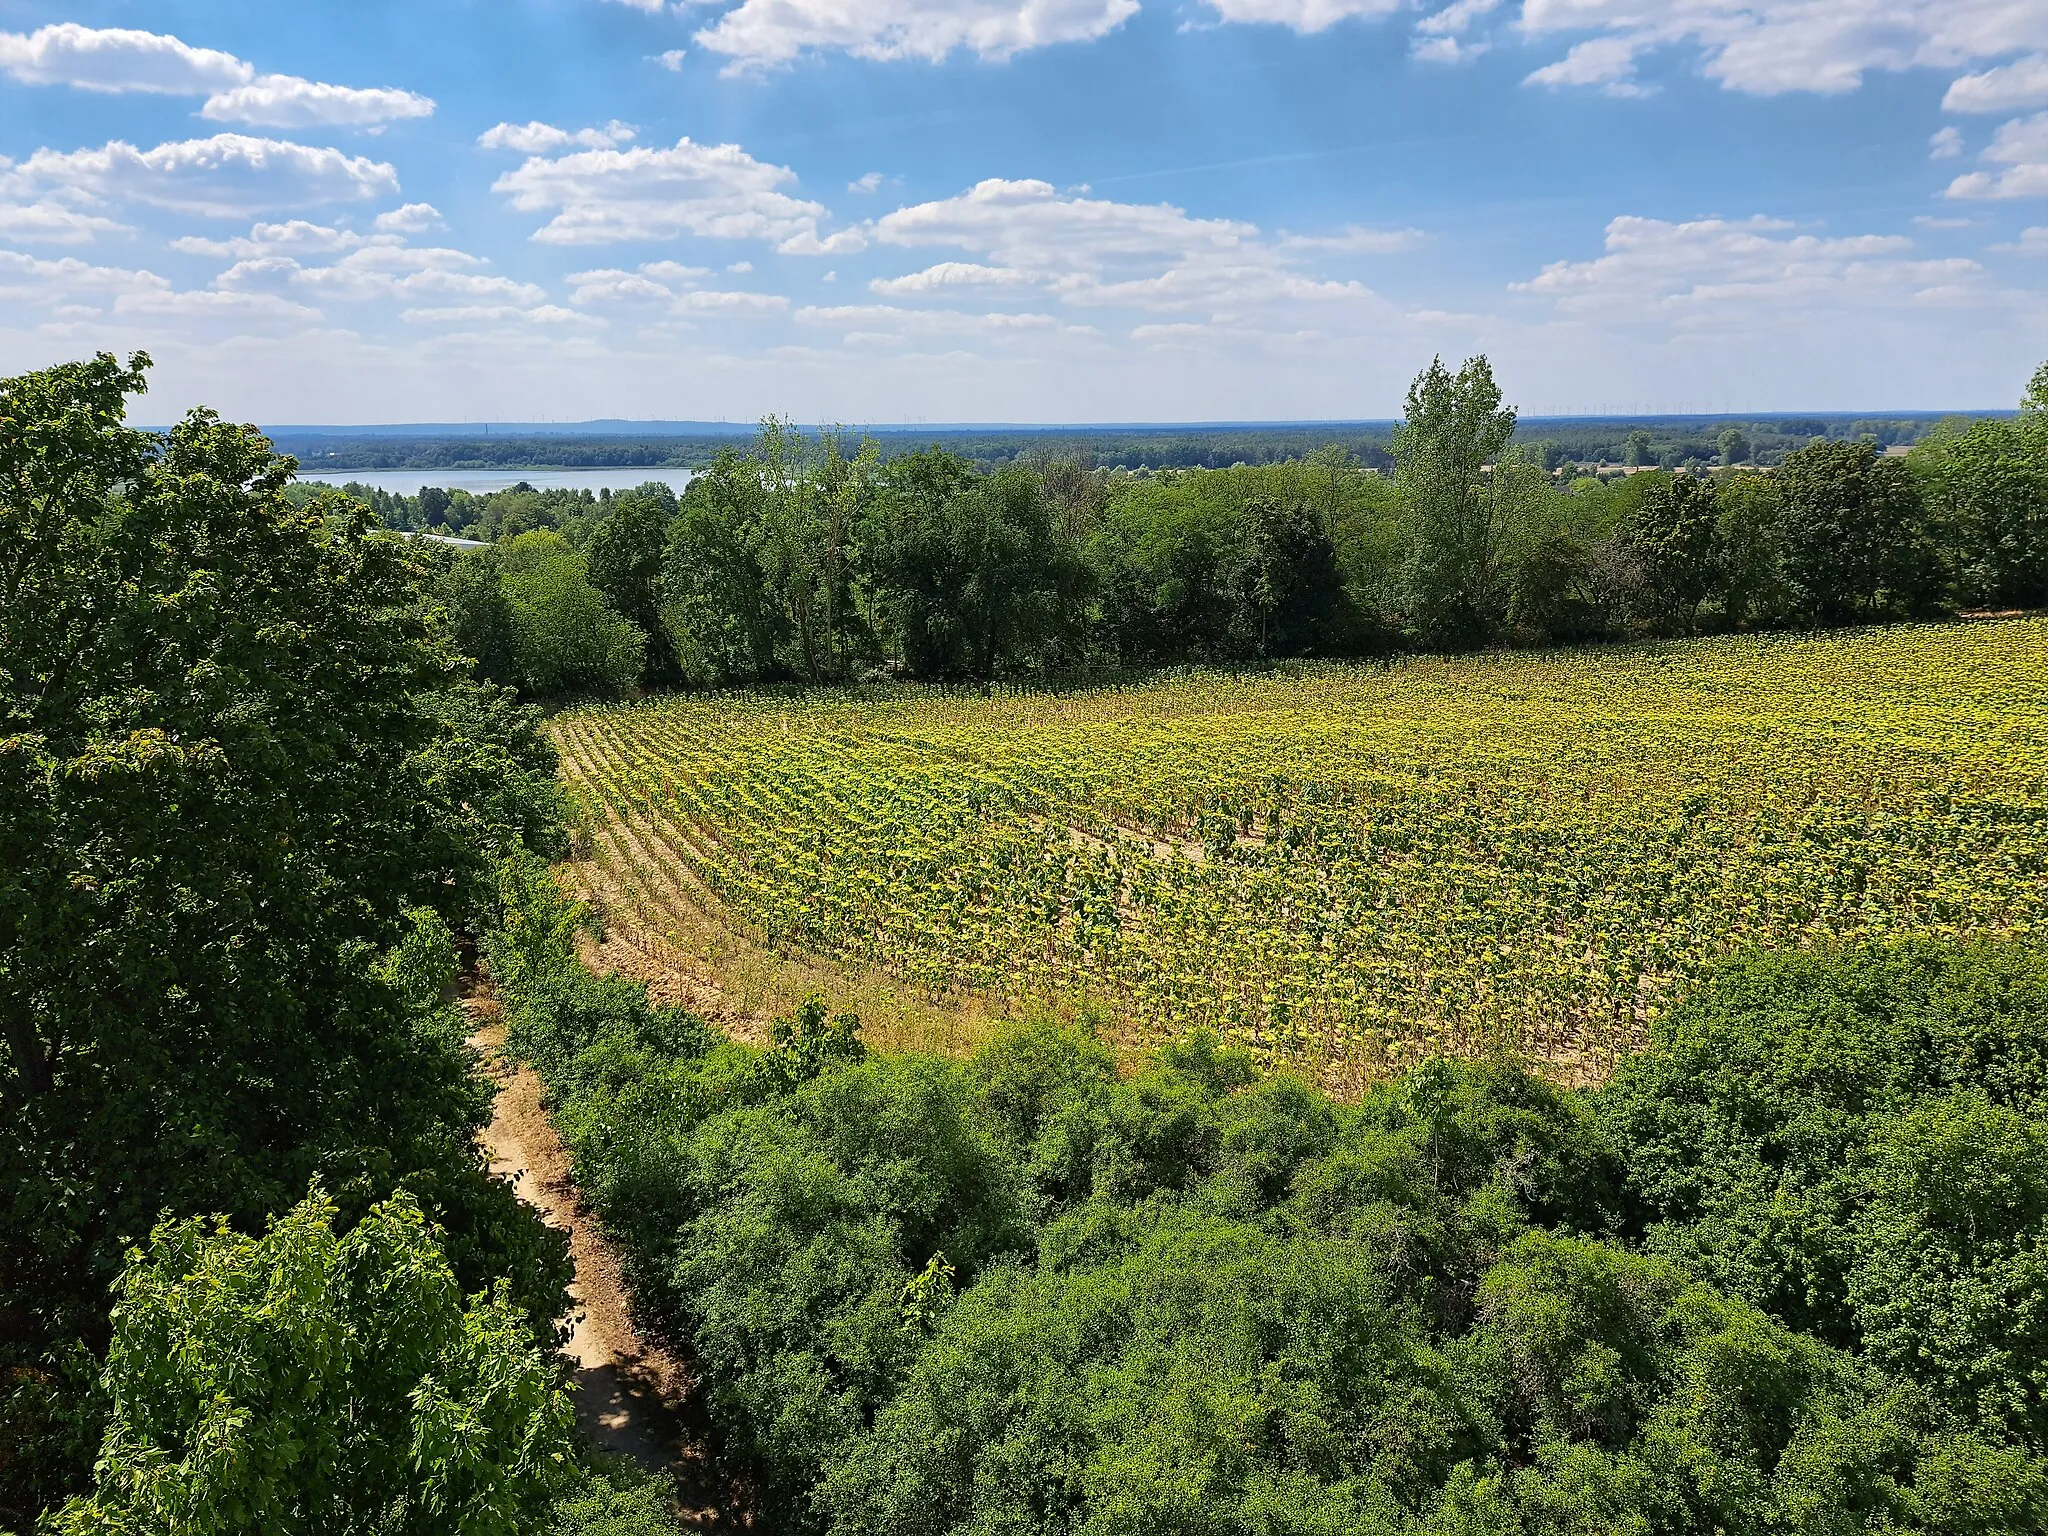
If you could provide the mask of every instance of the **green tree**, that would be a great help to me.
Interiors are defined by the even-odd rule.
[[[1990,606],[2039,606],[2048,603],[2048,433],[2024,417],[2018,421],[1982,420],[1916,456],[1923,466],[1921,478],[1949,545],[1959,597],[1968,604]]]
[[[1649,466],[1653,461],[1651,451],[1651,435],[1647,430],[1635,429],[1628,434],[1626,439],[1624,463],[1630,466]]]
[[[548,697],[576,691],[616,692],[635,685],[641,677],[646,638],[639,628],[613,610],[590,580],[586,563],[558,533],[537,530],[518,535],[500,546],[501,577],[520,687],[531,696]]]
[[[1748,460],[1750,453],[1749,441],[1739,429],[1730,427],[1723,430],[1717,438],[1717,446],[1720,462],[1725,468]]]
[[[519,1256],[536,1315],[554,1315],[560,1271],[529,1265],[540,1229],[483,1170],[472,1140],[487,1105],[449,1010],[386,976],[377,958],[413,935],[416,908],[467,923],[489,858],[531,829],[548,764],[529,744],[484,739],[515,721],[479,697],[463,706],[467,666],[435,637],[421,552],[371,526],[367,508],[337,495],[294,506],[284,490],[294,468],[254,432],[198,410],[164,436],[125,427],[125,395],[142,389],[147,360],[104,357],[0,381],[0,1430],[0,1518],[27,1518],[81,1469],[40,1452],[91,1419],[75,1365],[105,1342],[107,1284],[161,1211],[221,1211],[246,1227],[290,1203],[317,1172],[356,1209],[413,1180],[460,1249],[465,1283],[480,1286]],[[493,778],[493,764],[523,762],[521,783]]]
[[[90,1495],[70,1502],[49,1524],[57,1536],[523,1536],[573,1479],[573,1417],[565,1389],[502,1286],[467,1302],[418,1205],[405,1195],[377,1205],[343,1235],[333,1203],[315,1192],[255,1238],[196,1219],[159,1225],[120,1278],[104,1383],[111,1410]]]
[[[1486,358],[1469,359],[1454,376],[1437,358],[1409,387],[1404,424],[1396,434],[1397,484],[1406,498],[1411,525],[1406,600],[1411,622],[1426,645],[1458,645],[1484,640],[1502,613],[1495,553],[1501,525],[1501,502],[1484,469],[1503,455],[1515,430],[1515,411],[1505,407]]]
[[[1073,557],[1057,542],[1040,482],[1029,470],[1013,466],[982,476],[944,450],[931,449],[893,461],[879,496],[869,563],[878,603],[887,612],[907,667],[915,676],[988,680],[1001,673],[1033,670],[1041,664],[1061,613],[1060,594],[1073,584],[1063,565]]]
[[[1874,443],[1821,439],[1783,459],[1775,475],[1783,499],[1778,524],[1782,568],[1794,603],[1809,622],[1832,623],[1909,616],[1926,611],[1941,591],[1939,552],[1928,531],[1920,496],[1904,459],[1883,457]]]
[[[477,674],[495,684],[515,686],[519,676],[510,606],[503,586],[500,556],[494,547],[456,554],[437,585],[448,615],[451,637],[457,650],[475,661]]]
[[[1696,627],[1700,607],[1713,589],[1719,565],[1718,499],[1713,482],[1684,475],[1655,477],[1634,510],[1617,531],[1617,542],[1630,555],[1639,583],[1636,594],[1641,618],[1656,632],[1690,634]]]
[[[652,482],[633,491],[610,499],[608,512],[594,525],[585,552],[590,580],[616,614],[630,622],[648,638],[644,672],[652,679],[669,680],[676,675],[675,660],[662,626],[662,571],[668,544],[668,529],[677,509],[673,495],[661,482]]]
[[[1762,628],[1782,622],[1791,604],[1783,571],[1780,542],[1781,497],[1776,480],[1763,474],[1743,473],[1728,478],[1718,490],[1719,517],[1716,542],[1721,566],[1717,576],[1726,621],[1737,628]]]
[[[1232,599],[1231,626],[1241,646],[1253,657],[1296,656],[1327,648],[1340,631],[1344,595],[1331,539],[1315,509],[1303,501],[1258,496],[1243,508],[1239,517],[1239,544],[1224,580]]]

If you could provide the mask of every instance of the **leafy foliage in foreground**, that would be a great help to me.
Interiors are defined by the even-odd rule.
[[[504,691],[475,685],[423,599],[429,575],[410,550],[340,496],[296,505],[284,492],[293,470],[257,433],[197,410],[165,435],[125,427],[123,397],[142,388],[145,360],[102,358],[0,381],[0,1523],[25,1522],[83,1484],[108,1406],[93,1386],[109,1336],[109,1286],[162,1215],[219,1215],[251,1234],[321,1177],[348,1221],[405,1189],[446,1232],[449,1261],[469,1291],[507,1278],[534,1327],[546,1330],[563,1305],[564,1247],[483,1166],[472,1141],[490,1102],[445,995],[454,967],[453,931],[481,919],[499,855],[560,846],[553,750]]]
[[[1387,1533],[2032,1531],[2048,1519],[2048,1464],[2028,1400],[2048,1342],[1989,1314],[1951,1287],[1956,1195],[1926,1178],[1926,1128],[1961,1113],[1913,1056],[1913,1039],[1988,1083],[2028,1084],[2048,1010],[2048,967],[2018,946],[1860,951],[1731,969],[1660,1026],[1639,1070],[1602,1094],[1555,1089],[1508,1065],[1431,1061],[1348,1107],[1195,1034],[1126,1079],[1085,1029],[1019,1026],[964,1063],[864,1054],[851,1024],[802,1013],[769,1052],[734,1045],[619,979],[596,980],[572,965],[576,916],[532,870],[507,877],[513,919],[489,951],[522,1045],[549,1081],[582,1184],[628,1255],[640,1304],[697,1350],[730,1454],[749,1465],[775,1528],[877,1536],[1046,1532]],[[1866,1256],[1887,1263],[1892,1311],[1822,1328],[1780,1288],[1715,1281],[1715,1245],[1743,1225],[1681,1210],[1658,1157],[1684,1145],[1658,1114],[1722,1116],[1692,1177],[1702,1212],[1799,1198],[1800,1162],[1758,1182],[1839,1081],[1864,1112],[1818,1116],[1838,1134],[1810,1151],[1815,1166],[1881,1171],[1849,1204],[1870,1215]],[[2030,1297],[2045,1216],[2025,1202],[1999,1207],[2003,1243],[1980,1253],[1978,1280],[2004,1298]],[[1824,1016],[1889,1097],[1816,1072],[1785,1019]],[[2009,1190],[2045,1122],[2015,1088],[1995,1125],[2007,1160],[1982,1176]],[[1743,1061],[1692,1092],[1695,1055],[1720,1047]],[[1934,1346],[1917,1362],[1896,1353],[1906,1333]],[[1754,1090],[1740,1110],[1715,1108],[1743,1081]]]
[[[243,1530],[298,1536],[512,1536],[535,1529],[551,1497],[572,1484],[573,1421],[566,1392],[502,1285],[467,1302],[416,1202],[404,1194],[374,1207],[345,1234],[336,1230],[336,1207],[316,1192],[254,1239],[195,1219],[161,1225],[121,1278],[105,1385],[113,1405],[91,1497],[74,1500],[48,1524],[53,1536],[196,1536]]]

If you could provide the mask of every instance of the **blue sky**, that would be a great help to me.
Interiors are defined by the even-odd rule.
[[[0,4],[0,352],[9,368],[140,345],[158,360],[150,420],[202,401],[265,423],[793,416],[809,421],[1332,419],[1397,415],[1405,382],[1432,356],[1488,352],[1511,397],[1529,412],[2007,407],[2048,349],[2048,0],[613,0]]]

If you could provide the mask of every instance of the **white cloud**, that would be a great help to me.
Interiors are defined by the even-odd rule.
[[[578,306],[608,304],[669,304],[676,297],[673,289],[643,273],[630,272],[619,269],[598,269],[569,275],[568,280],[573,286],[570,302]],[[705,269],[690,269],[693,276],[705,275]]]
[[[100,149],[63,152],[40,148],[16,169],[15,180],[75,196],[137,202],[210,217],[231,217],[265,210],[364,199],[398,192],[398,179],[394,167],[333,149],[235,134],[220,134],[210,138],[166,143],[144,152],[118,139]]]
[[[220,240],[196,236],[184,236],[170,241],[172,248],[188,254],[237,257],[245,259],[284,254],[328,254],[355,249],[365,243],[365,237],[354,232],[299,219],[282,223],[255,223],[248,235]]]
[[[534,307],[546,298],[545,291],[536,285],[479,271],[489,263],[471,254],[448,248],[413,248],[391,243],[360,244],[326,265],[304,265],[296,256],[277,251],[242,259],[214,280],[221,291],[276,292],[288,289],[353,302],[393,300],[412,305],[435,299],[452,299],[475,305]]]
[[[678,74],[687,55],[685,49],[675,48],[666,51],[655,57],[654,61],[666,70]]]
[[[820,238],[814,229],[804,229],[782,241],[776,248],[779,254],[802,256],[818,256],[856,253],[866,248],[868,242],[865,234],[858,229],[848,228]]]
[[[677,307],[684,312],[715,314],[739,318],[762,318],[781,314],[789,309],[789,301],[785,296],[749,291],[694,290],[677,296]]]
[[[95,92],[207,95],[200,114],[210,120],[270,127],[365,126],[431,115],[435,104],[423,95],[400,89],[342,87],[281,74],[259,75],[252,64],[222,51],[193,47],[174,36],[130,29],[95,29],[63,22],[26,34],[0,32],[0,69],[22,83],[66,85]]]
[[[611,148],[632,141],[638,131],[630,125],[614,120],[604,126],[580,129],[572,132],[538,121],[530,121],[522,126],[503,121],[478,136],[478,146],[488,150],[508,150],[531,155],[553,153],[574,148],[595,149]]]
[[[115,314],[166,317],[219,318],[238,323],[284,319],[311,321],[321,318],[318,310],[274,294],[209,290],[180,291],[144,289],[118,295],[113,306]]]
[[[1192,218],[1172,204],[1128,204],[1081,195],[1062,195],[1046,182],[987,180],[956,197],[902,208],[874,222],[874,237],[885,245],[961,247],[989,258],[986,265],[1048,289],[1069,306],[1178,310],[1313,300],[1371,298],[1369,291],[1354,283],[1330,283],[1302,274],[1293,263],[1300,249],[1284,249],[1267,240],[1255,225],[1233,220]]]
[[[378,232],[401,234],[413,234],[436,228],[445,227],[445,221],[433,205],[423,202],[414,202],[380,214],[373,220],[372,227]]]
[[[255,76],[254,67],[228,53],[188,46],[176,37],[129,29],[92,29],[73,22],[45,26],[30,34],[0,33],[0,69],[22,83],[67,85],[86,90],[113,93],[204,94],[244,84]]]
[[[1037,47],[1099,39],[1138,12],[1138,0],[861,0],[745,0],[695,36],[698,43],[733,60],[728,70],[784,64],[808,52],[842,52],[877,60],[913,58],[937,62],[959,49],[997,60]]]
[[[108,218],[49,201],[28,204],[0,203],[0,238],[31,244],[88,244],[99,234],[127,232],[128,227]]]
[[[1634,80],[1636,57],[1643,44],[1629,38],[1596,38],[1575,44],[1561,60],[1533,71],[1524,83],[1554,87],[1601,86],[1611,95],[1641,95],[1646,89]]]
[[[2048,196],[2048,111],[2002,124],[1979,159],[2008,167],[2002,172],[1977,171],[1957,177],[1946,191],[1948,198],[1973,200],[2001,200]]]
[[[1285,235],[1276,244],[1281,251],[1312,251],[1339,254],[1399,254],[1414,250],[1427,243],[1429,238],[1425,231],[1414,227],[1388,230],[1349,225],[1337,234],[1324,236]]]
[[[497,324],[518,323],[563,326],[602,326],[602,320],[555,305],[524,307],[513,305],[458,305],[452,306],[408,308],[400,316],[406,322],[418,324]]]
[[[0,251],[0,300],[29,300],[56,289],[78,298],[97,292],[115,293],[148,290],[169,290],[168,281],[146,270],[134,270],[97,266],[69,256],[50,260],[10,251]]]
[[[1605,254],[1592,260],[1549,263],[1532,281],[1511,285],[1514,290],[1550,300],[1564,313],[1614,321],[1724,327],[1750,322],[1764,325],[1790,310],[1804,316],[1823,310],[1869,312],[1904,304],[1944,305],[1992,296],[1979,283],[1983,270],[1970,259],[1914,259],[1909,238],[1889,235],[1824,236],[1798,232],[1785,221],[1759,217],[1746,220],[1704,219],[1683,223],[1624,216],[1607,224]]]
[[[430,116],[436,107],[432,99],[411,91],[388,88],[354,88],[311,81],[288,75],[266,75],[212,96],[203,104],[201,115],[210,120],[282,128],[317,126],[362,126]]]
[[[825,209],[779,190],[796,179],[790,169],[755,160],[737,145],[704,146],[684,137],[674,147],[588,150],[551,159],[536,156],[498,178],[493,187],[519,211],[554,214],[531,238],[546,244],[591,244],[694,236],[790,242],[807,235],[816,243],[816,224]]]
[[[1944,110],[1961,113],[1997,113],[2048,104],[2048,54],[2037,53],[1977,74],[1961,76],[1951,84],[1943,100]]]
[[[2003,251],[2030,256],[2048,256],[2048,227],[2035,226],[2024,229],[2015,242],[1993,248]]]
[[[785,296],[742,290],[706,290],[695,285],[710,273],[706,269],[666,261],[643,264],[637,271],[599,269],[571,274],[571,303],[580,306],[621,305],[660,308],[678,317],[711,315],[732,318],[769,318],[785,313],[790,305]],[[752,270],[749,263],[738,263],[728,270]]]
[[[1484,40],[1468,41],[1465,36],[1474,24],[1497,9],[1502,0],[1454,0],[1453,4],[1423,18],[1417,25],[1417,39],[1411,47],[1412,56],[1425,61],[1452,64],[1469,62],[1488,50],[1490,44]]]
[[[893,336],[907,333],[1001,337],[1029,333],[1072,332],[1086,333],[1090,328],[1074,326],[1051,315],[1039,313],[970,313],[957,311],[912,309],[885,305],[850,305],[842,306],[807,306],[798,310],[794,317],[799,323],[824,327],[843,326],[869,336]]]
[[[178,336],[190,336],[193,323],[213,322],[234,328],[256,323],[318,320],[318,311],[274,294],[175,289],[167,280],[150,271],[94,266],[72,257],[51,261],[0,250],[0,300],[49,313],[61,308],[74,320],[101,319],[125,328],[131,336],[138,321],[172,322]]]
[[[878,171],[871,171],[846,184],[848,191],[860,194],[871,194],[877,191],[885,180],[883,174]]]
[[[930,294],[977,287],[1026,287],[1036,281],[1032,273],[1016,268],[1004,268],[964,262],[941,262],[920,271],[893,278],[880,278],[870,281],[869,288],[879,294],[896,297]]]
[[[1301,33],[1318,33],[1343,20],[1355,18],[1376,18],[1390,15],[1400,8],[1401,0],[1207,0],[1221,20],[1229,23],[1280,25]]]
[[[1939,160],[1958,158],[1963,154],[1964,146],[1962,134],[1955,126],[1949,125],[1937,130],[1930,138],[1930,159]]]
[[[1637,54],[1669,45],[1693,50],[1707,76],[1729,89],[1763,95],[1794,91],[1834,93],[1854,90],[1868,71],[1958,67],[2027,49],[2048,47],[2048,8],[2022,0],[1524,0],[1519,25],[1534,39],[1569,32],[1596,32],[1605,49],[1588,54],[1580,43],[1565,59],[1532,73],[1531,82],[1552,85],[1628,85]]]

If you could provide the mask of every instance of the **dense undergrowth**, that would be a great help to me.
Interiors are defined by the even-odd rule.
[[[807,1009],[754,1050],[575,962],[578,912],[529,859],[506,869],[507,925],[487,949],[518,1047],[545,1076],[581,1184],[624,1254],[642,1319],[694,1349],[727,1457],[750,1478],[769,1529],[871,1536],[1044,1532],[2031,1532],[2048,1524],[2048,1050],[2048,962],[2021,944],[1915,945],[1751,960],[1724,971],[1658,1024],[1652,1044],[1596,1093],[1554,1088],[1505,1061],[1430,1062],[1348,1105],[1194,1033],[1125,1077],[1085,1028],[1017,1026],[964,1062],[866,1053],[854,1021]]]

